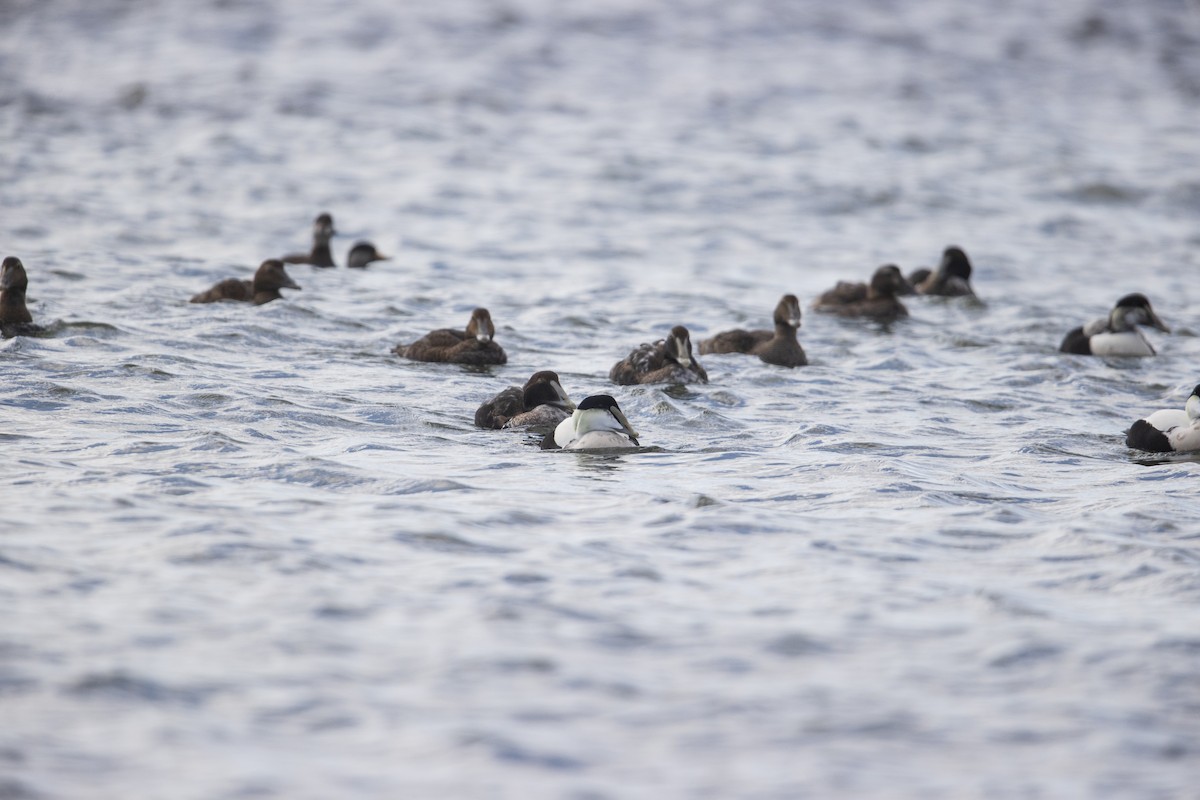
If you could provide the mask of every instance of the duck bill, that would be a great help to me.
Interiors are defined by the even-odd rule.
[[[301,286],[295,283],[295,281],[289,277],[285,283],[281,284],[281,288],[288,288],[296,290],[302,290]]]
[[[1166,333],[1170,333],[1171,331],[1169,327],[1163,323],[1156,313],[1151,310],[1150,313],[1150,325],[1159,330]]]
[[[552,381],[551,386],[559,398],[558,405],[568,411],[572,412],[576,409],[576,405],[557,381]]]
[[[636,443],[639,436],[637,433],[632,427],[623,412],[618,408],[613,407],[611,412],[631,438]]]

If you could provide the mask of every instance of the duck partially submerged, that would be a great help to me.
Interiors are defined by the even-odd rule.
[[[1184,410],[1172,409],[1160,410],[1134,422],[1127,432],[1126,445],[1131,448],[1157,453],[1176,452],[1187,452],[1200,450],[1200,385],[1197,385],[1187,399]]]
[[[491,429],[509,429],[550,430],[569,417],[576,407],[562,387],[558,374],[552,371],[540,371],[533,374],[522,387],[509,387],[496,395],[477,409],[474,420],[475,426]]]
[[[1109,314],[1068,332],[1060,345],[1059,350],[1063,353],[1105,356],[1152,356],[1157,353],[1138,326],[1147,326],[1169,333],[1170,329],[1158,318],[1146,296],[1140,293],[1133,293],[1120,298]]]
[[[390,256],[379,253],[373,243],[366,241],[360,241],[353,246],[348,253],[347,258],[347,268],[365,268],[370,264],[377,261],[390,260]]]
[[[756,355],[765,363],[787,367],[805,366],[808,362],[803,349],[797,340],[797,330],[801,324],[801,312],[797,297],[789,294],[782,297],[774,310],[774,330],[729,330],[699,342],[699,353],[704,354],[738,353]]]
[[[948,246],[944,251],[937,270],[919,269],[910,274],[909,281],[917,294],[950,297],[965,296],[976,297],[970,282],[972,267],[970,261],[962,249],[955,246]]]
[[[281,298],[280,289],[285,288],[300,290],[300,286],[296,284],[286,272],[284,265],[279,259],[269,259],[262,262],[252,280],[234,279],[227,279],[216,284],[209,289],[190,298],[190,303],[210,303],[224,301],[250,302],[256,305],[261,305]]]
[[[608,395],[592,395],[580,402],[570,417],[562,421],[554,431],[554,441],[560,448],[574,450],[628,448],[639,447],[638,436],[612,396]]]
[[[469,365],[501,365],[506,363],[507,357],[503,349],[493,341],[495,328],[488,310],[484,308],[475,308],[465,330],[445,329],[434,330],[411,344],[396,346],[392,352],[402,357],[417,361],[464,364]]]
[[[643,343],[636,348],[624,359],[613,366],[609,374],[610,380],[620,385],[663,383],[687,384],[697,382],[708,383],[708,375],[693,355],[689,332],[685,326],[675,326],[666,338],[652,343]]]
[[[846,317],[864,317],[887,323],[908,316],[908,310],[897,297],[908,284],[897,266],[889,264],[879,267],[873,275],[869,284],[841,281],[833,288],[818,296],[812,305],[814,310]]]
[[[12,256],[7,256],[0,265],[0,332],[6,337],[39,333],[45,330],[40,326],[33,324],[32,317],[26,305],[26,298],[28,279],[25,269],[19,258]]]
[[[331,215],[327,213],[321,213],[313,222],[313,244],[310,253],[296,253],[287,255],[282,258],[283,262],[291,264],[309,264],[313,266],[327,268],[336,266],[330,246],[330,240],[336,233]]]

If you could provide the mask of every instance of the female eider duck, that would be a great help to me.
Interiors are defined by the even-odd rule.
[[[390,256],[380,254],[372,243],[367,241],[360,241],[353,246],[348,253],[347,258],[347,268],[365,268],[370,264],[376,261],[390,260]]]
[[[709,378],[702,366],[694,359],[688,330],[683,326],[675,326],[666,338],[652,343],[643,343],[610,369],[609,379],[620,385],[663,383],[677,383],[684,384],[696,382],[707,383]]]
[[[330,240],[336,233],[331,215],[327,213],[321,213],[313,222],[313,245],[310,253],[289,254],[283,257],[282,261],[291,264],[309,264],[316,267],[335,267],[330,246]]]
[[[503,365],[508,360],[504,351],[493,339],[495,330],[489,311],[483,308],[475,308],[465,330],[441,329],[432,331],[410,345],[398,345],[392,352],[407,359],[428,362],[452,363],[470,365]]]
[[[1171,330],[1158,318],[1145,295],[1137,292],[1120,298],[1109,314],[1068,332],[1060,345],[1059,350],[1063,353],[1105,356],[1154,356],[1156,351],[1137,326],[1150,326],[1167,333]]]
[[[955,246],[948,246],[944,251],[937,270],[921,269],[914,270],[908,279],[917,294],[936,296],[963,296],[976,297],[970,282],[972,268],[971,263],[963,250]]]
[[[760,330],[729,330],[699,342],[699,354],[742,353],[756,355],[765,363],[787,367],[804,366],[808,363],[803,349],[797,340],[797,330],[801,324],[801,313],[797,297],[789,294],[782,297],[774,311],[774,331]]]
[[[34,324],[26,303],[28,280],[25,268],[18,257],[8,256],[0,264],[0,333],[6,337],[35,334],[45,331],[42,327]]]
[[[1126,443],[1128,447],[1155,453],[1200,451],[1200,385],[1197,385],[1187,399],[1184,410],[1170,409],[1157,411],[1142,419],[1136,420],[1127,432]]]
[[[511,429],[550,430],[569,417],[576,407],[562,387],[559,377],[554,371],[540,371],[533,374],[522,387],[509,387],[479,407],[475,414],[474,422],[477,427],[492,429]]]
[[[612,396],[608,395],[592,395],[580,402],[570,417],[562,421],[554,431],[554,441],[560,448],[574,450],[628,448],[639,447],[638,436]]]
[[[255,305],[261,305],[281,298],[280,288],[301,289],[286,272],[283,262],[276,259],[269,259],[261,263],[252,280],[227,279],[216,284],[209,289],[192,297],[190,303],[210,303],[222,301],[232,301],[251,302]]]
[[[889,264],[879,267],[873,275],[869,284],[841,281],[832,289],[820,295],[811,306],[814,310],[849,317],[866,317],[882,322],[889,322],[908,316],[908,312],[897,296],[908,283],[897,266]]]

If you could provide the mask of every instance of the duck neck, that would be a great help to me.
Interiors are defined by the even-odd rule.
[[[0,291],[0,322],[9,323],[27,323],[32,322],[32,318],[26,306],[26,286],[17,286]]]
[[[330,245],[328,240],[316,239],[314,243],[310,256],[310,261],[313,265],[320,266],[334,266]]]

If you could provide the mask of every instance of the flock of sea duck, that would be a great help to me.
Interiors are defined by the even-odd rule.
[[[600,393],[573,404],[555,371],[538,371],[522,387],[509,387],[483,404],[475,413],[474,424],[482,428],[524,430],[544,434],[543,446],[570,449],[637,448],[639,437],[612,396]],[[895,265],[880,266],[868,282],[842,282],[818,296],[811,306],[817,312],[889,322],[908,316],[900,295],[976,296],[970,284],[971,263],[959,247],[947,247],[937,269],[919,269],[905,277]],[[1145,296],[1137,292],[1120,298],[1109,314],[1070,331],[1059,346],[1063,353],[1106,356],[1155,356],[1155,350],[1139,327],[1151,327],[1169,333]],[[312,251],[263,261],[252,280],[227,279],[190,298],[192,303],[239,301],[260,305],[282,298],[280,289],[301,289],[285,271],[285,263],[335,267],[329,240],[336,234],[331,215],[323,213],[314,220]],[[708,374],[695,357],[688,329],[680,324],[658,341],[641,344],[610,369],[609,379],[617,385],[708,383]],[[768,364],[792,368],[809,363],[797,337],[802,312],[796,295],[782,296],[773,312],[774,330],[726,330],[700,342],[700,354],[752,354]],[[419,361],[481,366],[506,364],[507,353],[494,341],[495,327],[487,308],[476,308],[464,329],[439,329],[393,351],[399,357]],[[1182,410],[1161,410],[1135,422],[1127,431],[1127,446],[1155,453],[1200,451],[1200,389],[1197,385]],[[9,255],[0,265],[0,331],[6,337],[43,333],[26,307],[27,275],[21,260]],[[347,255],[347,267],[358,268],[385,259],[370,242],[357,242]]]

